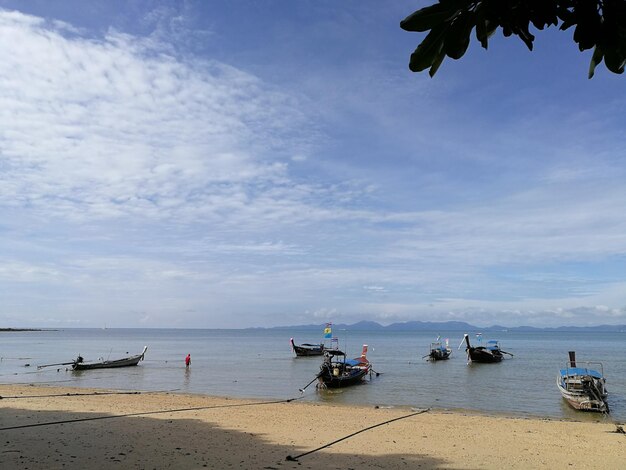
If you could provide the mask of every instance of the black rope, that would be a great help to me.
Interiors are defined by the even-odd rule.
[[[76,382],[76,380],[74,379],[63,379],[65,380],[60,380],[40,381],[18,382],[4,383],[1,385],[6,386],[23,385],[34,386],[44,384],[62,383],[65,382]],[[107,376],[110,377],[112,376]]]
[[[223,408],[273,404],[286,403],[300,399],[301,397],[287,399],[274,401],[237,404],[217,405],[166,410],[160,410],[125,414],[121,415],[112,415],[74,419],[40,423],[36,423],[23,425],[13,426],[0,428],[0,431],[2,431],[29,428],[35,427],[91,421],[109,419],[150,415],[181,412]]]
[[[145,391],[127,391],[105,392],[95,391],[97,392],[81,393],[62,393],[58,394],[38,395],[28,395],[6,396],[0,396],[0,400],[5,399],[38,398],[59,397],[89,396],[106,395],[136,395],[140,394],[153,393],[162,393],[173,392],[181,389],[171,389],[169,390]]]
[[[337,443],[352,437],[363,432],[367,431],[380,426],[411,417],[428,412],[430,408],[429,409],[421,410],[417,412],[396,418],[380,423],[370,426],[355,432],[349,435],[336,440],[330,443],[315,449],[298,455],[294,457],[289,454],[286,458],[287,461],[296,461],[300,458],[318,451],[331,446]]]
[[[32,395],[10,396],[0,396],[0,400],[3,399],[10,399],[33,398],[40,398],[74,396],[84,396],[103,395],[126,394],[140,394],[141,392],[136,391],[132,392],[104,392],[82,393],[64,393],[60,394],[38,395]]]

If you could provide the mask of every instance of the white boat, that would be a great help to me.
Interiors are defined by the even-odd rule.
[[[557,377],[557,386],[562,396],[573,408],[583,411],[590,411],[608,413],[609,409],[607,399],[606,381],[604,377],[603,365],[599,362],[585,362],[577,365],[574,351],[569,351],[569,360],[564,369],[561,369]]]
[[[426,360],[432,361],[445,360],[449,359],[452,351],[448,343],[448,339],[445,340],[445,345],[441,342],[439,336],[436,342],[431,343],[430,348],[430,353],[421,358],[429,358]]]

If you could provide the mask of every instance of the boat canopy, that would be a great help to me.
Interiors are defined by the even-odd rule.
[[[575,368],[561,369],[559,374],[562,376],[577,376],[588,375],[601,380],[602,376],[598,371],[591,369],[576,367]]]
[[[330,356],[344,356],[347,355],[343,352],[337,349],[328,349],[324,352]]]

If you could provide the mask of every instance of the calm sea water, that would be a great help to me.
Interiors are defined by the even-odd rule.
[[[485,333],[482,340],[499,339],[504,350],[514,353],[514,357],[497,364],[467,364],[464,349],[457,350],[464,332],[441,332],[442,338],[449,338],[453,353],[451,360],[431,363],[422,359],[435,337],[432,333],[364,331],[337,331],[341,347],[351,357],[358,356],[364,343],[369,345],[368,357],[379,375],[361,385],[338,390],[317,391],[313,385],[306,390],[304,400],[330,403],[476,410],[483,412],[596,421],[607,420],[626,421],[626,333],[500,332],[495,335]],[[5,383],[26,383],[154,391],[163,390],[222,396],[281,399],[300,396],[299,390],[313,379],[319,368],[321,357],[295,358],[289,346],[289,338],[294,336],[296,343],[321,341],[321,334],[304,330],[69,329],[57,331],[27,332],[0,332],[0,382]],[[609,391],[610,416],[582,413],[571,409],[562,399],[555,385],[558,369],[565,366],[568,350],[575,350],[579,361],[602,361]],[[148,346],[145,360],[137,367],[76,372],[67,370],[62,366],[37,369],[37,365],[72,361],[79,353],[87,360],[114,358],[140,353],[144,346]],[[188,371],[184,365],[184,357],[191,353],[192,365]]]

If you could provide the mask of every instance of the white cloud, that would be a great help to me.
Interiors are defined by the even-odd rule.
[[[232,204],[234,192],[242,192],[250,184],[263,195],[263,185],[288,182],[285,165],[274,160],[267,151],[290,143],[282,141],[281,132],[293,133],[303,116],[293,110],[293,99],[271,90],[253,77],[226,65],[210,62],[183,62],[153,49],[159,44],[149,43],[150,48],[135,38],[112,31],[100,40],[73,35],[66,37],[65,32],[32,17],[15,13],[0,12],[0,50],[6,58],[0,65],[0,128],[0,156],[4,169],[1,175],[0,205],[22,205],[71,219],[124,217],[171,218],[180,213],[188,219],[220,210],[238,210]]]
[[[48,282],[58,282],[61,274],[58,268],[47,266],[27,263],[18,261],[0,263],[0,282],[15,282],[24,283],[45,281]]]

